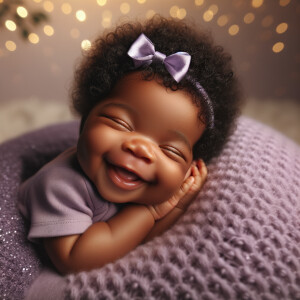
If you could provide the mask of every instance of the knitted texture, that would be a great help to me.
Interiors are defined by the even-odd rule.
[[[242,118],[235,133],[220,156],[209,165],[209,177],[198,198],[190,207],[187,213],[170,230],[145,245],[140,246],[122,259],[101,269],[68,276],[67,299],[250,299],[300,299],[300,150],[298,146],[272,130],[251,120]]]
[[[123,258],[100,269],[59,278],[65,290],[60,298],[73,299],[300,299],[300,171],[300,148],[294,143],[267,127],[247,118],[240,118],[237,128],[221,154],[210,163],[208,179],[198,197],[181,219],[167,232],[144,245],[138,247]],[[40,271],[43,252],[26,241],[26,227],[16,208],[16,192],[19,184],[57,154],[75,143],[78,123],[71,123],[47,128],[21,137],[0,145],[0,270],[0,299],[22,299],[24,291],[29,287]],[[40,291],[41,299],[50,299],[51,295]]]

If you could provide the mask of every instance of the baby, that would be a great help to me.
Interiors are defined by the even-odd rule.
[[[165,231],[180,217],[199,192],[207,176],[206,163],[220,152],[231,130],[238,111],[239,97],[236,79],[233,75],[230,57],[220,47],[214,46],[209,37],[180,21],[169,20],[157,16],[145,23],[124,24],[105,36],[96,40],[76,72],[72,96],[74,108],[81,116],[80,134],[77,146],[67,150],[46,165],[20,187],[19,196],[19,209],[30,222],[29,239],[35,242],[41,242],[57,270],[63,274],[98,268],[123,256],[138,245]]]

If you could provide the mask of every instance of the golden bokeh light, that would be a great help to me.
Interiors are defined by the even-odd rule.
[[[91,42],[87,39],[86,39],[81,42],[81,46],[82,50],[87,51],[91,48]]]
[[[176,18],[177,16],[177,15],[179,8],[178,6],[172,6],[170,9],[169,14],[170,12],[171,17]]]
[[[239,31],[239,26],[235,24],[233,25],[231,25],[228,30],[228,33],[232,36],[236,35]]]
[[[210,10],[206,10],[208,11],[205,11],[203,15],[203,19],[205,22],[209,22],[213,19],[214,15],[212,11]]]
[[[149,19],[150,19],[157,13],[153,10],[151,9],[146,12],[146,18]]]
[[[274,20],[272,16],[270,15],[266,15],[268,16],[264,17],[261,23],[263,27],[266,27],[264,28],[271,26]]]
[[[77,10],[76,13],[76,17],[79,22],[84,22],[86,19],[86,13],[82,10]]]
[[[278,53],[281,52],[284,48],[284,43],[280,42],[278,42],[274,44],[272,48],[272,50],[274,53]]]
[[[229,20],[228,16],[224,15],[223,15],[219,17],[217,21],[217,24],[221,27],[225,26],[228,22]]]
[[[283,6],[287,6],[290,2],[290,0],[280,0],[279,2],[280,6],[285,7]]]
[[[97,0],[97,4],[100,6],[105,6],[107,2],[107,0]]]
[[[112,12],[109,10],[105,10],[102,14],[102,26],[103,28],[107,28],[111,27],[112,23]]]
[[[101,23],[103,28],[107,28],[111,27],[111,23],[112,25],[111,19],[103,19]]]
[[[45,34],[45,35],[50,36],[52,36],[54,34],[54,30],[52,26],[48,25],[45,25],[43,29]]]
[[[204,0],[195,0],[195,4],[196,6],[200,6],[204,4]]]
[[[214,4],[210,6],[209,9],[209,10],[213,12],[214,16],[215,15],[217,14],[219,9],[217,5]]]
[[[38,35],[34,33],[30,33],[28,37],[28,40],[33,44],[35,44],[39,43],[39,37]]]
[[[7,29],[11,31],[15,31],[17,27],[16,23],[14,21],[10,20],[6,20],[5,25]]]
[[[70,32],[71,37],[74,39],[78,39],[80,36],[80,31],[76,28],[72,28]]]
[[[7,50],[12,52],[16,50],[16,46],[15,42],[14,42],[10,40],[8,40],[7,42],[6,40],[5,46]]]
[[[178,11],[177,16],[177,18],[182,19],[184,19],[185,18],[187,14],[186,9],[182,8],[181,7]]]
[[[120,6],[120,10],[122,14],[128,14],[130,11],[130,6],[127,2],[123,2]]]
[[[172,6],[170,9],[169,14],[170,12],[171,17],[180,19],[184,19],[186,17],[187,13],[186,9],[182,8],[180,8],[177,6]]]
[[[244,17],[244,22],[245,24],[249,24],[251,23],[255,20],[255,16],[254,14],[250,12],[251,13],[247,13]]]
[[[70,4],[68,3],[64,3],[61,5],[61,9],[63,13],[67,15],[71,13],[72,12],[72,8]]]
[[[251,2],[252,7],[257,8],[258,8],[263,5],[263,2],[265,1],[261,0],[252,0],[252,4]]]
[[[143,4],[147,1],[145,0],[138,0],[136,1],[140,4]]]
[[[34,2],[39,3],[43,0],[33,0]]]
[[[43,4],[44,9],[48,12],[50,13],[51,12],[54,10],[54,4],[50,1],[45,1]]]
[[[282,24],[281,22],[278,26],[277,24],[276,31],[279,35],[280,34],[281,34],[287,31],[288,27],[288,24],[284,22]]]
[[[26,8],[22,6],[18,6],[16,11],[19,17],[24,18],[26,18],[28,16],[28,12]]]

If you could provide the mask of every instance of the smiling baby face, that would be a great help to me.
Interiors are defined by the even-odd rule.
[[[139,72],[134,72],[126,76],[117,83],[109,97],[102,101],[92,109],[85,123],[78,142],[77,153],[79,162],[83,170],[96,187],[99,192],[106,200],[117,203],[123,203],[132,202],[146,204],[155,204],[168,200],[180,186],[185,178],[189,175],[191,164],[193,159],[192,150],[194,145],[204,131],[205,125],[199,121],[198,116],[199,111],[188,94],[181,90],[172,91],[160,84],[155,80],[148,81],[144,80]]]

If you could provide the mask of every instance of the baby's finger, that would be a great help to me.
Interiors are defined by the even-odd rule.
[[[196,166],[193,166],[192,169],[192,173],[195,178],[195,180],[194,184],[195,188],[199,188],[202,186],[206,179],[207,175],[207,169],[205,163],[201,160],[199,160],[196,162]]]
[[[201,177],[205,179],[207,176],[207,172],[208,174],[207,168],[203,160],[200,160],[196,163],[198,163],[198,168],[200,172],[201,176]]]
[[[192,185],[194,184],[195,178],[192,176],[191,176],[187,178],[181,186],[179,190],[178,195],[180,198],[186,194],[189,190]]]

